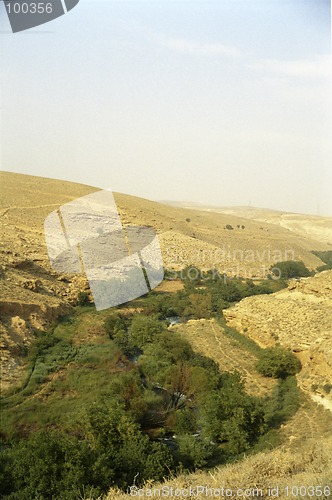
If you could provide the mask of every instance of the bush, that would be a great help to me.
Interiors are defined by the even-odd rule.
[[[145,344],[153,342],[156,337],[164,330],[164,324],[159,320],[155,317],[150,317],[142,315],[136,315],[133,319],[131,324],[128,330],[129,342],[132,347],[137,347],[141,349]]]
[[[274,429],[279,427],[283,423],[292,417],[296,412],[300,406],[301,398],[296,379],[293,375],[284,379],[279,379],[278,384],[275,388],[265,404],[265,421],[270,429]]]
[[[203,318],[207,319],[211,318],[212,314],[212,305],[211,294],[203,293],[195,293],[189,295],[190,305],[185,309],[184,313],[186,316],[190,316],[195,319],[199,319]]]
[[[20,442],[12,448],[7,449],[0,454],[1,475],[2,475],[1,487],[2,499],[7,497],[22,500],[29,498],[51,499],[53,498],[73,500],[78,497],[81,488],[86,486],[94,480],[89,478],[92,462],[92,457],[87,444],[58,431],[50,431],[46,432],[38,432],[27,440]]]
[[[311,252],[326,264],[323,265],[318,267],[317,270],[319,272],[332,269],[332,251],[313,251]]]
[[[123,314],[119,313],[114,313],[106,318],[104,323],[104,327],[107,333],[111,339],[115,336],[114,335],[121,331],[122,333],[122,331],[126,332],[127,328],[129,322]]]
[[[211,456],[213,452],[213,448],[211,444],[198,440],[194,436],[186,434],[179,437],[178,441],[177,460],[179,461],[183,468],[191,470],[191,469],[201,467],[205,465]]]
[[[309,270],[304,264],[303,261],[293,261],[289,260],[291,261],[286,261],[278,262],[272,266],[270,269],[272,273],[276,274],[279,278],[286,279],[304,277],[312,276],[310,275],[312,274]]]
[[[106,472],[105,480],[103,484],[105,489],[110,486],[112,482],[124,489],[133,484],[136,477],[136,484],[141,485],[149,479],[160,480],[168,475],[173,466],[173,460],[170,452],[163,444],[151,442],[148,437],[142,433],[140,427],[129,413],[125,411],[124,407],[115,400],[106,404],[97,404],[90,408],[88,414],[89,428],[88,437],[91,447],[97,451],[99,459],[98,467],[96,467],[96,474]],[[107,478],[107,474],[112,477]]]
[[[301,370],[301,363],[292,352],[280,346],[265,349],[261,351],[259,358],[256,364],[256,368],[259,373],[267,377],[284,378],[291,375],[294,375]]]
[[[264,419],[264,412],[258,400],[245,393],[244,386],[238,374],[227,373],[222,376],[222,386],[219,390],[211,391],[207,396],[204,406],[201,410],[201,421],[203,429],[203,434],[209,441],[212,440],[217,443],[222,444],[224,452],[230,456],[236,455],[248,449],[254,444],[261,434],[265,433],[266,427]]]
[[[77,305],[82,306],[86,306],[90,304],[89,296],[87,292],[79,292],[77,296]]]

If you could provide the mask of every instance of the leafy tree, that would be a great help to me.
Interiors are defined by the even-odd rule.
[[[150,386],[158,385],[163,386],[165,382],[171,375],[174,368],[178,365],[182,364],[191,359],[194,354],[190,344],[178,334],[174,332],[170,335],[169,332],[163,332],[154,343],[147,344],[144,349],[143,354],[138,361],[138,365],[146,380]]]
[[[245,393],[242,382],[238,374],[226,374],[223,377],[223,385],[220,389],[212,391],[208,394],[201,412],[201,421],[203,429],[203,435],[209,439],[222,444],[225,452],[232,456],[244,451],[250,447],[266,429],[264,418],[264,412],[259,401]]]
[[[219,365],[215,361],[208,357],[196,352],[194,352],[191,357],[191,365],[194,366],[199,366],[203,368],[208,372],[210,379],[215,379],[215,384],[217,385],[219,384],[219,380],[221,376],[219,368]]]
[[[91,475],[91,469],[94,458],[89,449],[87,443],[78,440],[60,431],[43,431],[34,434],[26,440],[22,440],[12,448],[2,451],[0,455],[0,460],[2,472],[2,498],[10,497],[24,500],[28,498],[45,499],[76,499],[82,487],[95,484],[95,479]],[[101,490],[97,488],[96,492],[100,494]]]
[[[212,314],[212,303],[211,294],[203,293],[196,293],[194,294],[190,294],[189,297],[190,304],[185,310],[185,315],[191,316],[196,319],[204,318],[206,319],[211,318]]]
[[[301,364],[297,357],[290,351],[281,346],[267,348],[261,351],[259,358],[256,364],[256,368],[258,372],[267,377],[284,378],[290,375],[294,375],[301,370]]]
[[[178,449],[176,455],[177,459],[180,463],[185,469],[190,470],[197,468],[202,467],[207,464],[208,460],[213,454],[213,446],[206,441],[199,440],[194,436],[186,434],[179,436],[178,441]]]
[[[178,365],[169,367],[169,369],[164,372],[164,379],[162,382],[163,386],[170,396],[170,408],[181,408],[188,404],[188,401],[192,403],[192,401],[211,389],[212,382],[208,373],[204,368],[198,367],[192,367],[187,363],[182,363]]]
[[[131,416],[133,416],[136,422],[140,422],[142,420],[143,416],[147,409],[147,406],[143,399],[144,391],[143,384],[137,369],[136,371],[135,369],[128,372],[124,372],[118,375],[113,381],[111,388],[112,394],[124,404],[125,410],[129,412]]]
[[[197,427],[195,412],[189,408],[184,408],[184,409],[176,411],[174,417],[175,417],[173,427],[174,432],[179,435],[191,433],[195,431]]]
[[[165,328],[163,323],[157,318],[152,316],[150,317],[141,314],[134,317],[130,326],[128,330],[129,342],[132,346],[135,346],[139,348],[143,348],[147,344],[153,342],[156,338]]]
[[[98,404],[91,408],[88,413],[89,430],[87,436],[91,446],[96,451],[99,458],[97,469],[113,471],[113,483],[120,487],[125,488],[133,484],[135,478],[138,485],[142,484],[149,479],[159,480],[168,475],[173,466],[173,460],[170,452],[163,444],[150,442],[148,436],[142,434],[140,427],[134,420],[132,416],[126,412],[124,406],[114,400],[106,405]]]

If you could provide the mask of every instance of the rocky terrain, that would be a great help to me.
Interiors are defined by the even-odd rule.
[[[297,234],[317,240],[332,245],[332,218],[330,217],[285,213],[276,211],[246,207],[233,207],[228,209],[222,209],[222,213],[228,213],[237,216],[244,217],[249,219],[268,223],[283,227]]]
[[[2,389],[6,388],[19,381],[25,353],[35,330],[47,329],[59,316],[66,314],[76,302],[79,291],[89,291],[85,276],[60,274],[50,267],[46,246],[43,225],[48,214],[69,201],[97,190],[93,187],[52,179],[2,172],[0,176],[1,190],[0,215],[2,238],[0,249],[1,261],[0,273],[1,279],[1,323]],[[150,225],[158,232],[165,267],[179,270],[192,263],[201,269],[215,268],[230,275],[239,275],[247,277],[261,277],[274,262],[291,258],[302,260],[311,270],[323,264],[321,260],[312,254],[310,250],[329,250],[326,243],[296,235],[284,228],[231,215],[173,207],[132,196],[114,193],[123,225]]]
[[[243,461],[212,471],[180,476],[165,484],[173,488],[199,485],[230,487],[260,487],[265,489],[277,482],[282,488],[290,484],[320,485],[329,483],[332,472],[331,451],[332,397],[332,271],[325,271],[310,278],[291,281],[288,288],[274,294],[248,297],[223,313],[227,323],[252,338],[263,347],[280,343],[292,349],[301,360],[303,369],[298,376],[299,384],[306,394],[305,401],[298,411],[282,429],[284,440],[282,446],[247,458]],[[0,176],[1,188],[0,218],[2,231],[0,275],[1,283],[0,320],[1,388],[5,390],[21,382],[27,349],[35,332],[47,329],[76,304],[79,290],[90,292],[84,275],[61,274],[52,269],[49,263],[43,228],[44,221],[48,214],[63,204],[97,190],[92,187],[55,180],[2,172]],[[114,194],[123,225],[148,225],[154,227],[159,235],[165,267],[178,270],[192,263],[203,270],[214,267],[225,273],[259,278],[263,268],[269,268],[275,261],[290,258],[301,259],[311,270],[324,263],[312,254],[311,250],[330,250],[329,239],[322,236],[324,232],[306,231],[307,235],[271,221],[251,220],[242,213],[223,213],[170,206],[122,194]],[[195,349],[210,356],[226,369],[240,369],[249,392],[263,395],[269,392],[275,382],[253,374],[255,361],[253,355],[245,354],[224,335],[224,331],[212,320],[200,320],[173,327],[180,330],[190,339]],[[161,289],[169,291],[177,289],[179,282],[162,282]],[[130,498],[125,494],[111,490],[107,498]],[[87,335],[93,335],[96,325],[92,325]],[[80,343],[89,338],[80,332]],[[318,222],[324,228],[323,219]],[[278,498],[287,498],[281,493]]]
[[[263,295],[244,299],[233,307],[224,311],[224,315],[229,326],[233,327],[252,338],[263,347],[273,345],[278,342],[294,351],[301,361],[303,367],[298,377],[301,388],[325,399],[325,405],[332,408],[332,271],[325,271],[310,278],[303,278],[299,280],[292,280],[286,289],[271,295]]]

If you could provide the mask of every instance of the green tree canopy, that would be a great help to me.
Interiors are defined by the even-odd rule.
[[[133,346],[137,347],[141,349],[147,344],[153,342],[156,338],[165,328],[164,324],[155,316],[146,316],[142,314],[134,316],[130,326],[128,330],[129,343]]]
[[[311,276],[311,272],[309,270],[302,261],[294,261],[291,260],[287,261],[278,262],[272,266],[271,266],[270,270],[279,278],[286,279]]]
[[[267,377],[284,378],[290,375],[294,375],[301,370],[301,363],[292,352],[281,346],[267,348],[261,351],[259,358],[256,364],[256,368],[258,372]]]

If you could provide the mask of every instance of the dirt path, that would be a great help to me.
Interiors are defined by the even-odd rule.
[[[19,206],[3,207],[0,209],[4,211],[1,214],[1,216],[3,216],[11,210],[15,210],[20,209],[24,210],[29,209],[36,209],[48,207],[59,207],[59,204],[42,204],[44,205],[28,206]]]
[[[282,426],[282,433],[285,439],[286,447],[290,447],[296,450],[303,445],[303,441],[311,439],[316,440],[323,438],[328,438],[331,436],[332,422],[332,416],[331,412],[324,408],[316,402],[312,400],[312,396],[304,392],[304,399],[301,406],[296,413],[286,424]]]

